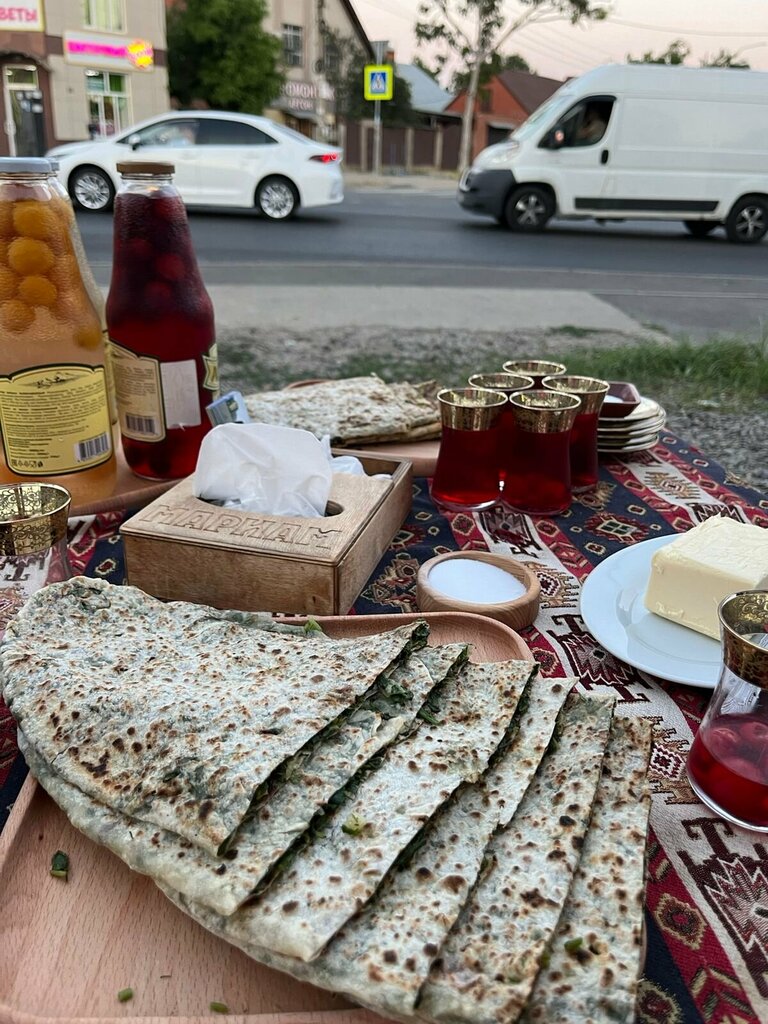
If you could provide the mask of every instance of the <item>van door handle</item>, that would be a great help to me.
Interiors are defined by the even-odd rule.
[[[606,165],[609,160],[609,150],[605,149],[601,153],[601,164]]]

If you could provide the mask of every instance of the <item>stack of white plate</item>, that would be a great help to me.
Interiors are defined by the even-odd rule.
[[[666,412],[658,403],[651,399],[643,397],[637,407],[625,417],[600,417],[598,421],[598,451],[615,454],[648,450],[658,443],[659,435],[666,421]]]

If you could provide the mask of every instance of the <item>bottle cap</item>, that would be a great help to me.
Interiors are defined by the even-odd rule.
[[[130,162],[121,162],[116,165],[117,171],[122,175],[171,175],[175,173],[175,165],[167,162],[147,162],[134,161]]]
[[[0,174],[37,174],[48,175],[50,172],[50,163],[47,159],[41,158],[18,158],[4,157],[0,159]]]

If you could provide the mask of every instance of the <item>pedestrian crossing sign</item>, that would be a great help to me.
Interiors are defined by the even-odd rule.
[[[366,65],[364,69],[364,96],[367,101],[388,100],[393,99],[393,69],[391,65]]]

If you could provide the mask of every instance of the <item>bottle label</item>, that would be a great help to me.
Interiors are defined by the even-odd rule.
[[[0,428],[6,464],[17,475],[36,477],[81,472],[108,461],[112,454],[112,440],[104,368],[77,364],[37,366],[5,377],[0,375]]]
[[[164,440],[169,429],[199,426],[202,421],[196,360],[192,359],[168,362],[161,361],[149,356],[138,356],[110,338],[113,370],[115,381],[121,431],[124,436],[135,440],[152,443]]]
[[[212,401],[219,395],[219,375],[218,366],[217,343],[213,342],[207,353],[202,356],[205,370],[205,376],[202,387],[212,392]]]

